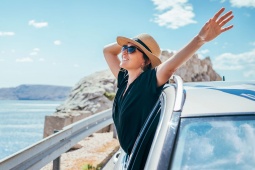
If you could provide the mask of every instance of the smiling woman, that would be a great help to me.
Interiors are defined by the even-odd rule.
[[[158,99],[164,86],[177,68],[181,66],[186,61],[204,44],[212,40],[222,33],[232,28],[234,25],[224,27],[233,17],[231,10],[225,14],[220,16],[225,9],[222,8],[205,24],[197,35],[182,49],[173,56],[173,57],[162,63],[159,58],[161,53],[160,47],[154,38],[148,34],[141,34],[133,38],[129,38],[121,36],[117,36],[117,43],[110,44],[105,47],[103,52],[106,60],[113,74],[118,80],[118,90],[113,103],[113,118],[117,131],[119,141],[122,148],[127,154],[129,156],[130,155],[137,137],[151,110],[152,110]],[[140,169],[143,169],[148,153],[145,153],[144,158],[142,161]],[[118,57],[118,56],[121,52],[121,62]]]

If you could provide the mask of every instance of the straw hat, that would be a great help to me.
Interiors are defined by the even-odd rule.
[[[157,43],[154,39],[153,37],[152,37],[148,34],[140,34],[133,38],[128,38],[120,36],[117,37],[117,43],[121,46],[126,45],[129,43],[135,44],[138,47],[147,55],[151,62],[152,68],[153,68],[161,64],[161,62],[159,58],[161,53],[161,51],[158,44]]]

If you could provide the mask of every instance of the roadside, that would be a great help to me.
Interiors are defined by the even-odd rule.
[[[114,153],[118,151],[119,147],[119,143],[117,139],[113,138],[113,132],[110,132],[106,133],[95,133],[91,136],[86,138],[78,143],[78,144],[82,146],[80,149],[70,151],[61,155],[61,162],[60,169],[63,170],[86,170],[86,167],[90,166],[91,167],[100,167],[104,166],[108,161],[109,164],[111,158],[114,154]],[[52,162],[47,165],[40,170],[52,170],[52,166],[53,166]],[[108,170],[105,165],[104,170]]]
[[[103,170],[113,170],[114,169],[114,165],[115,165],[113,161],[114,157],[113,159],[113,155],[111,158],[105,165],[102,169]]]

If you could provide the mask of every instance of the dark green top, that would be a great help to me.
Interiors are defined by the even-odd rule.
[[[153,108],[157,101],[161,93],[163,86],[157,87],[156,73],[156,69],[148,70],[144,72],[132,82],[127,90],[123,97],[123,94],[127,86],[128,78],[128,73],[126,69],[121,68],[118,75],[118,85],[117,83],[118,90],[114,100],[113,107],[113,120],[116,127],[117,132],[119,141],[122,148],[127,154],[130,154],[136,139],[139,133],[149,114]]]

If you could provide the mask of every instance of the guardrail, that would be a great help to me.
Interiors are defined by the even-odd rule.
[[[22,150],[0,161],[0,170],[30,170],[39,169],[43,167],[52,161],[60,156],[60,155],[68,150],[77,143],[86,137],[99,130],[113,123],[112,116],[112,112],[110,108],[108,110],[101,112],[74,123],[65,127],[60,131],[38,142],[33,145]]]

